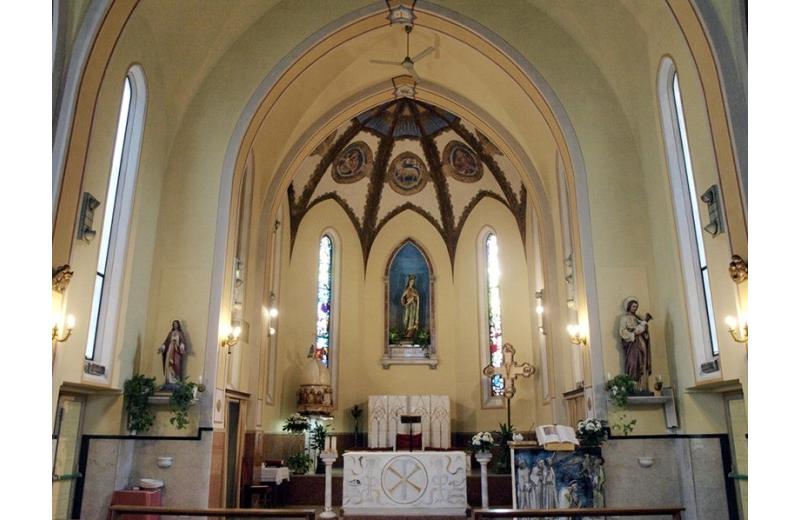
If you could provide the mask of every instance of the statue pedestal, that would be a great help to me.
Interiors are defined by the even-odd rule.
[[[415,345],[410,343],[392,344],[388,345],[387,350],[381,360],[383,368],[387,369],[394,364],[417,365],[428,365],[431,369],[435,369],[439,362],[436,354],[431,352],[432,349],[426,345]]]

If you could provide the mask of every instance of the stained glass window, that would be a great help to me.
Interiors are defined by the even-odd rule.
[[[501,367],[503,362],[502,345],[503,345],[500,294],[499,282],[501,273],[499,262],[497,236],[491,232],[486,239],[487,290],[488,294],[488,322],[490,357],[491,364],[495,367]],[[491,380],[491,396],[502,396],[504,392],[504,378],[499,375],[494,375]]]
[[[329,236],[325,235],[320,240],[319,252],[318,275],[317,304],[316,339],[315,343],[316,355],[325,366],[329,365],[330,332],[332,289],[332,275],[333,243]]]

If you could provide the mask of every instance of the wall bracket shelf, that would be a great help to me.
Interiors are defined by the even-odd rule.
[[[668,429],[673,429],[679,427],[673,387],[664,387],[659,396],[628,396],[627,401],[627,406],[633,407],[642,406],[649,406],[660,405],[664,407],[665,422]]]
[[[154,405],[158,405],[165,406],[170,404],[170,399],[173,392],[165,391],[158,391],[153,395],[148,398],[149,404]],[[195,390],[195,394],[190,404],[190,407],[194,405],[198,402],[199,398]]]

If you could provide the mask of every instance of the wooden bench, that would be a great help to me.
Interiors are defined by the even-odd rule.
[[[475,509],[473,519],[478,520],[489,518],[533,518],[556,517],[567,517],[571,518],[580,517],[630,516],[662,516],[671,515],[673,520],[681,520],[681,513],[686,508],[678,507],[656,507],[652,508],[595,508],[573,509]]]
[[[141,515],[150,514],[197,517],[240,518],[304,518],[308,520],[315,520],[315,513],[313,509],[251,509],[229,508],[212,508],[202,509],[167,507],[135,506],[115,505],[110,507],[111,520],[119,520],[123,514],[134,514]]]

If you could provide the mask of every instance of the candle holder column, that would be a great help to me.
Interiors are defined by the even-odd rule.
[[[491,460],[492,456],[491,452],[485,451],[479,451],[475,453],[475,458],[480,465],[481,479],[481,506],[484,510],[489,507],[488,494],[488,487],[487,464]]]
[[[325,465],[325,510],[320,514],[320,518],[337,518],[337,514],[332,509],[332,465],[336,460],[338,455],[335,449],[321,451],[320,457]]]

